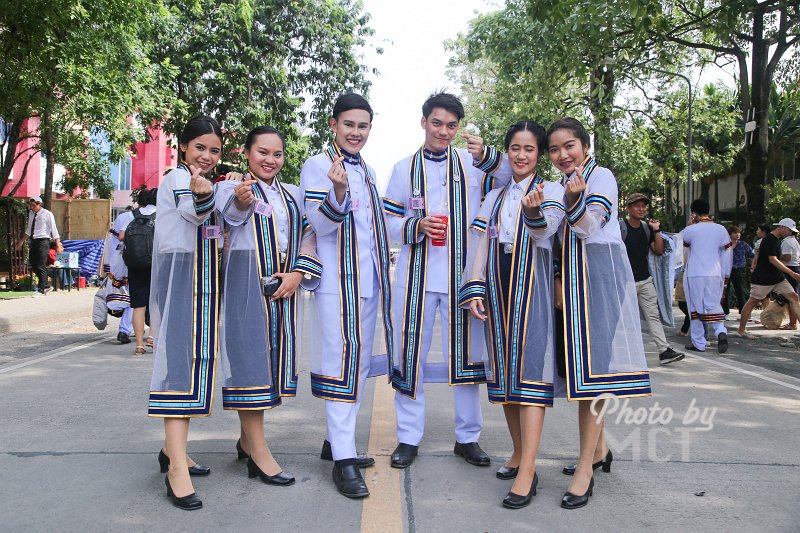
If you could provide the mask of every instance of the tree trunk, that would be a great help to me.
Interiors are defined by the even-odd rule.
[[[0,191],[4,190],[12,173],[14,164],[16,160],[16,152],[20,139],[24,119],[17,119],[12,122],[7,139],[6,152],[2,160],[2,167],[0,167]]]
[[[763,11],[757,9],[754,13],[751,86],[751,107],[755,113],[755,119],[757,128],[753,133],[752,143],[746,145],[746,167],[745,188],[747,195],[746,225],[748,235],[754,232],[758,224],[764,222],[765,210],[765,202],[764,187],[766,183],[769,140],[768,136],[769,120],[769,90],[772,82],[766,78],[769,55],[769,43],[764,37]]]
[[[54,149],[54,141],[49,118],[49,114],[45,113],[42,117],[42,121],[41,126],[43,135],[46,158],[45,181],[45,190],[43,199],[45,209],[51,210],[51,203],[53,187],[55,158]]]

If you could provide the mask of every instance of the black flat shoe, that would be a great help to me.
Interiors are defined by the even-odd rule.
[[[374,458],[367,456],[363,454],[359,454],[355,459],[356,461],[356,465],[360,468],[365,468],[373,466],[375,462]],[[333,461],[331,446],[329,440],[324,440],[320,456],[321,459],[329,461]]]
[[[246,459],[250,457],[243,449],[241,445],[241,440],[239,439],[236,444],[237,456],[237,460],[241,460]]]
[[[205,467],[199,464],[195,464],[195,465],[188,467],[189,475],[192,476],[206,476],[210,475],[211,470],[209,467]],[[160,467],[160,472],[164,473],[168,472],[170,462],[170,458],[165,454],[163,449],[161,449],[158,456],[158,460]]]
[[[117,336],[117,341],[118,341],[122,344],[128,344],[132,342],[129,336],[129,335],[126,334],[122,332],[119,332]]]
[[[462,457],[469,463],[478,466],[488,466],[492,463],[490,457],[482,450],[477,442],[467,443],[464,444],[456,442],[454,449],[454,454]]]
[[[691,342],[690,344],[686,345],[685,348],[687,350],[695,352],[704,353],[705,351],[706,350],[701,350],[693,345]]]
[[[418,446],[403,443],[399,443],[391,456],[391,467],[401,469],[409,467],[413,462],[418,453]]]
[[[726,333],[720,333],[718,337],[718,344],[717,348],[719,353],[723,353],[727,352],[728,348],[728,341]]]
[[[606,473],[610,473],[611,469],[611,464],[613,460],[613,455],[610,449],[609,449],[604,459],[601,460],[592,464],[592,469],[595,470],[598,468],[602,467],[602,471]],[[575,471],[577,468],[577,464],[572,464],[562,469],[562,473],[566,475],[574,475]]]
[[[282,471],[275,475],[270,476],[264,473],[256,464],[251,457],[248,457],[247,463],[248,475],[249,478],[259,477],[263,483],[272,485],[283,486],[289,486],[295,483],[295,478],[292,476]]]
[[[525,507],[530,504],[532,497],[536,495],[536,493],[538,482],[538,475],[536,472],[532,481],[531,487],[528,494],[523,496],[510,491],[502,501],[502,505],[507,508],[514,509],[519,509]]]
[[[334,464],[332,475],[334,483],[338,491],[346,497],[355,499],[362,498],[369,496],[369,491],[358,467],[354,464],[350,464],[339,468]]]
[[[177,497],[172,490],[167,476],[165,478],[165,482],[167,489],[167,494],[174,506],[184,510],[196,510],[202,508],[202,502],[195,492],[183,497]]]
[[[562,498],[561,507],[567,509],[575,509],[587,506],[589,498],[593,492],[593,478],[592,478],[585,494],[579,496],[567,491]]]
[[[516,478],[518,471],[518,467],[511,467],[503,466],[497,470],[496,475],[497,478],[503,480],[508,480]]]

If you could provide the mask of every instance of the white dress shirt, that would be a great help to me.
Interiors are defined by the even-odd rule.
[[[499,242],[502,244],[513,244],[517,227],[517,218],[520,211],[520,205],[532,177],[530,176],[517,183],[513,181],[507,186],[507,190],[500,215]]]
[[[54,239],[60,239],[53,213],[43,207],[35,214],[31,209],[29,212],[28,222],[26,231],[26,235],[33,239],[39,239],[43,238]],[[35,228],[32,228],[35,219]]]

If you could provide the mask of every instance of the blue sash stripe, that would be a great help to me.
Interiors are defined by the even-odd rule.
[[[523,210],[523,220],[525,225],[530,228],[535,230],[538,229],[543,229],[547,228],[547,223],[545,217],[541,215],[537,217],[530,218]]]
[[[330,200],[330,197],[326,195],[325,199],[323,200],[319,209],[320,212],[332,221],[336,223],[340,223],[344,221],[347,216],[347,213],[341,212],[335,207],[333,205]]]
[[[576,201],[574,205],[566,209],[566,217],[570,225],[574,225],[578,223],[582,218],[585,214],[586,210],[585,193],[582,193],[578,200]]]
[[[112,286],[118,288],[129,285],[128,284],[128,277],[126,276],[121,279],[115,278],[111,275],[112,281]]]
[[[488,173],[484,173],[481,184],[481,204],[486,196],[494,187],[494,177]]]
[[[192,196],[192,194],[191,190],[187,189],[174,189],[173,192],[176,207],[178,206],[180,199],[181,196]]]
[[[209,213],[214,210],[215,206],[215,200],[213,193],[203,198],[199,198],[192,194],[196,214],[199,216],[203,216]]]
[[[715,322],[724,321],[725,317],[724,313],[715,313],[703,314],[695,312],[691,312],[690,318],[693,320],[699,320],[703,322]]]
[[[112,228],[110,230],[109,228],[109,233],[113,235],[118,238],[119,236],[119,232],[118,232]]]
[[[129,295],[119,294],[110,294],[106,296],[106,302],[116,301],[129,303],[130,299]]]
[[[465,305],[472,300],[485,300],[487,289],[485,280],[470,280],[463,285],[459,292],[459,298],[458,303],[460,307]]]
[[[323,267],[321,262],[315,257],[305,254],[299,254],[294,264],[292,271],[310,275],[313,277],[317,278],[321,277],[322,269]]]
[[[262,410],[271,408],[281,404],[281,396],[273,387],[233,388],[227,388],[223,387],[223,408],[227,410]]]
[[[485,144],[481,160],[476,164],[473,165],[487,174],[493,174],[500,166],[502,162],[503,153],[496,149]]]
[[[540,206],[540,210],[551,209],[557,209],[563,212],[566,212],[565,206],[560,202],[549,200],[545,200]]]
[[[318,203],[324,201],[327,197],[329,193],[329,190],[320,190],[306,189],[304,199],[306,201],[316,202]]]
[[[419,226],[423,218],[424,217],[410,217],[403,223],[403,244],[413,245],[419,243]]]
[[[383,206],[384,212],[390,215],[401,217],[405,216],[405,207],[402,203],[394,201],[388,198],[384,197],[383,200]]]
[[[480,217],[476,217],[470,225],[470,229],[472,229],[484,233],[487,231],[488,224],[486,220]]]

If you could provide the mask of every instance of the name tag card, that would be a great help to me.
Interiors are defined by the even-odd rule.
[[[203,239],[208,240],[217,239],[222,238],[223,234],[221,226],[215,225],[209,225],[205,226],[202,226],[202,235]]]
[[[497,226],[489,226],[487,230],[488,237],[491,239],[495,239],[498,238],[499,234]]]
[[[271,217],[273,209],[269,203],[264,201],[258,198],[255,202],[254,211],[259,214],[266,217]]]
[[[409,202],[410,208],[416,210],[420,210],[425,209],[425,201],[423,197],[410,197]]]

